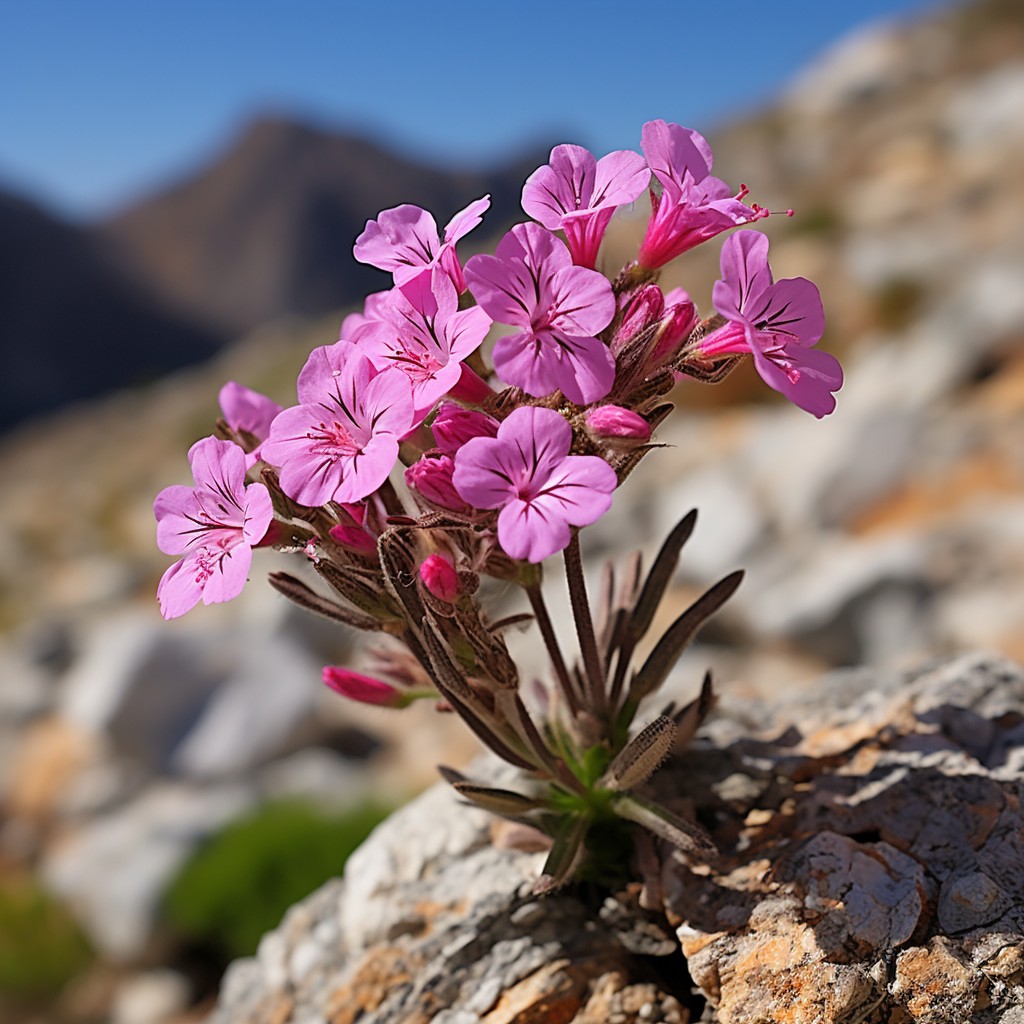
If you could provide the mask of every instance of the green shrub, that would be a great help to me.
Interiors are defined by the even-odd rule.
[[[0,880],[0,999],[28,1000],[53,996],[73,977],[85,969],[92,961],[92,954],[84,937],[67,910],[31,880],[19,878]]]
[[[262,934],[278,925],[286,909],[341,871],[348,857],[391,809],[369,801],[339,815],[329,815],[303,802],[281,802],[267,805],[250,816],[229,825],[196,853],[169,889],[164,905],[167,922],[186,941],[218,951],[228,959],[253,954]]]

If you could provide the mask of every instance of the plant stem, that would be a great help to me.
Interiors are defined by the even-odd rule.
[[[578,530],[573,528],[570,542],[563,552],[571,604],[593,710],[601,715],[606,710],[607,702],[604,677],[583,573]]]

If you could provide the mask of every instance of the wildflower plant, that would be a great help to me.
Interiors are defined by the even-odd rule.
[[[379,671],[371,677],[339,665],[324,667],[325,685],[350,700],[399,709],[421,699],[458,715],[490,750],[520,771],[521,784],[509,789],[441,770],[463,797],[499,815],[534,826],[551,837],[551,850],[536,890],[549,891],[587,869],[608,875],[606,839],[643,830],[700,860],[714,851],[702,827],[652,799],[645,785],[663,760],[689,741],[714,702],[709,676],[692,702],[652,715],[645,709],[698,629],[735,592],[743,573],[733,572],[707,590],[638,658],[697,514],[684,515],[644,573],[639,555],[606,568],[596,602],[585,586],[580,532],[608,513],[617,490],[655,445],[653,433],[674,408],[667,398],[683,375],[716,381],[748,353],[766,383],[818,418],[832,411],[843,376],[836,358],[815,348],[825,325],[818,289],[804,278],[773,281],[766,235],[744,227],[769,215],[711,175],[711,148],[696,131],[654,120],[642,128],[642,155],[624,150],[598,159],[579,146],[560,145],[524,185],[522,203],[530,221],[513,226],[491,254],[474,255],[462,266],[455,244],[482,221],[490,199],[476,199],[448,223],[442,237],[431,214],[409,204],[380,212],[355,242],[355,257],[394,274],[394,288],[368,297],[362,312],[345,318],[337,343],[314,349],[298,378],[296,404],[285,409],[233,382],[223,388],[217,432],[189,452],[197,486],[166,488],[154,503],[161,550],[183,556],[162,578],[157,594],[165,618],[180,616],[197,604],[229,600],[241,590],[256,545],[308,558],[323,585],[316,589],[289,572],[271,572],[270,583],[289,600],[345,625],[392,638],[378,653]],[[722,278],[713,289],[716,312],[702,319],[689,295],[657,285],[658,269],[684,252],[738,226],[722,247]],[[635,200],[649,187],[652,213],[636,259],[611,279],[597,269],[600,243],[614,210]],[[505,643],[509,630],[536,627],[550,660],[550,678],[529,688]],[[554,627],[541,582],[559,555],[574,619],[573,658]],[[519,588],[530,611],[500,616],[485,578]],[[487,361],[480,349],[493,323],[503,326]]]

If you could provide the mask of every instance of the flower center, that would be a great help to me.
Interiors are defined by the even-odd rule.
[[[316,428],[308,431],[306,436],[312,443],[310,450],[312,454],[334,460],[358,454],[362,451],[362,444],[345,426],[336,419],[330,422],[321,421]]]
[[[426,349],[403,346],[400,350],[396,350],[392,358],[393,363],[405,373],[414,385],[422,384],[432,379],[438,370],[442,369],[445,365]]]

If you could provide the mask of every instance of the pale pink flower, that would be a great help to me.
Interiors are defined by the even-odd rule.
[[[433,215],[417,206],[406,204],[382,211],[376,220],[369,220],[355,243],[354,254],[357,260],[393,273],[395,284],[402,289],[410,281],[437,265],[447,274],[460,295],[466,287],[461,264],[456,254],[455,244],[479,224],[490,203],[490,196],[485,196],[472,203],[453,217],[445,227],[443,241],[440,237]]]
[[[642,130],[642,148],[654,175],[662,185],[661,195],[651,194],[652,212],[638,257],[639,265],[652,269],[663,266],[684,252],[726,230],[768,216],[768,212],[758,207],[749,207],[740,201],[747,193],[745,187],[733,195],[726,183],[710,175],[713,159],[710,147],[699,133],[676,124],[655,120],[646,123]]]
[[[377,372],[368,358],[354,346],[342,341],[332,346],[315,349],[300,374],[297,387],[300,405],[282,411],[273,422],[270,438],[263,445],[263,460],[279,468],[281,489],[294,500],[307,506],[320,506],[329,501],[356,502],[374,492],[384,482],[397,460],[399,440],[414,426],[412,388],[407,376],[394,368]]]
[[[194,444],[188,454],[196,487],[176,485],[161,490],[154,503],[159,548],[166,554],[185,556],[165,572],[158,586],[157,594],[163,616],[169,619],[185,614],[201,600],[207,605],[233,599],[242,591],[251,563],[251,551],[269,529],[273,513],[269,492],[263,484],[245,485],[246,455],[234,442],[209,437]]]
[[[379,320],[365,323],[359,331],[359,347],[378,370],[393,368],[402,372],[412,384],[415,418],[421,420],[441,397],[459,385],[463,375],[461,361],[473,353],[486,337],[492,321],[478,305],[460,312],[455,287],[444,273],[436,269],[408,282],[404,290],[394,288],[376,310]]]
[[[461,497],[478,509],[500,509],[497,525],[499,543],[510,557],[536,563],[567,546],[571,538],[570,526],[586,526],[598,520],[610,507],[617,482],[616,472],[600,457],[569,455],[573,431],[565,419],[554,410],[538,407],[518,407],[502,422],[495,438],[480,437],[469,441],[457,452],[453,482]]]
[[[467,262],[466,275],[475,298],[494,320],[520,329],[497,340],[492,357],[496,371],[504,381],[540,398],[560,388],[571,402],[587,404],[603,397],[611,390],[615,371],[614,359],[608,347],[595,336],[613,320],[616,303],[610,282],[598,272],[574,265],[566,245],[537,223],[517,224],[498,244],[495,255],[475,255]]]
[[[552,148],[549,163],[539,168],[527,179],[522,192],[522,207],[528,215],[550,230],[563,230],[574,264],[594,269],[600,245],[610,220],[617,208],[635,201],[648,185],[650,173],[644,158],[632,151],[615,151],[598,160],[584,147],[566,144]]]
[[[219,393],[219,404],[225,420],[230,428],[235,432],[245,431],[262,442],[269,435],[270,427],[273,420],[282,409],[280,405],[268,397],[231,380],[223,386]]]
[[[813,348],[824,332],[824,312],[817,287],[805,278],[784,279],[774,283],[767,257],[769,240],[759,231],[739,231],[724,243],[721,254],[722,279],[715,283],[712,296],[717,310],[730,322],[700,341],[699,356],[710,359],[729,354],[751,352],[758,372],[767,383],[803,409],[819,418],[833,411],[836,403],[833,393],[842,386],[843,373],[836,357]]]

